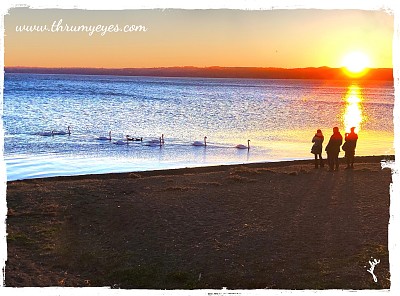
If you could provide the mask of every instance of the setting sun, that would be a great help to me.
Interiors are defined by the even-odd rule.
[[[342,67],[344,67],[348,75],[353,76],[360,76],[364,75],[367,70],[370,66],[370,60],[368,56],[364,53],[362,52],[351,52],[344,56],[341,63]]]

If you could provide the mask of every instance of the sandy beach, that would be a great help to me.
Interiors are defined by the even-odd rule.
[[[71,286],[75,287],[102,286],[129,289],[257,289],[385,289],[390,287],[388,248],[388,233],[391,169],[381,169],[381,160],[394,157],[357,157],[354,170],[345,170],[344,159],[338,172],[328,172],[327,168],[314,169],[313,160],[210,167],[148,172],[47,178],[7,182],[7,207],[8,256],[5,284],[12,287],[43,286]],[[374,270],[377,282],[368,271],[372,258],[380,260]]]

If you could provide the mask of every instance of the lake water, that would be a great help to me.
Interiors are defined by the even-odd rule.
[[[365,83],[338,81],[306,80],[222,79],[63,75],[19,74],[6,73],[5,78],[4,101],[4,154],[8,180],[55,176],[151,170],[239,163],[262,162],[312,158],[310,151],[312,138],[317,128],[322,129],[327,143],[333,126],[338,126],[343,133],[356,125],[359,137],[356,155],[381,155],[394,154],[393,143],[393,118],[394,96],[393,82],[373,82]],[[143,142],[131,142],[127,145],[115,145],[115,141],[124,139],[125,135],[143,137]],[[71,135],[42,136],[38,133],[56,130],[67,130],[67,126],[71,127]],[[145,145],[149,140],[158,139],[163,133],[165,143],[162,147]],[[207,147],[197,147],[190,145],[194,141],[201,141],[207,135]],[[251,148],[242,150],[234,148],[237,144],[246,144],[249,138]],[[97,141],[98,136],[106,136],[112,131],[112,141]]]

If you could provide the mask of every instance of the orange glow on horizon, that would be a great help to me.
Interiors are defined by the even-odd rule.
[[[351,78],[359,78],[365,75],[369,72],[370,69],[369,68],[365,68],[362,70],[358,72],[354,72],[350,71],[347,67],[342,67],[342,70],[346,75],[347,76]]]

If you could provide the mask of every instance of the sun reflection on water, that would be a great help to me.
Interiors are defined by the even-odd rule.
[[[350,127],[356,127],[355,132],[358,133],[361,129],[362,123],[366,120],[366,116],[363,113],[363,109],[362,104],[363,98],[360,86],[354,85],[350,85],[344,98],[343,99],[345,102],[345,107],[342,115],[343,125],[344,123],[345,132],[350,132]]]

